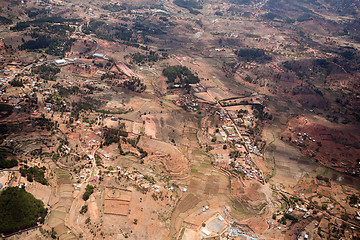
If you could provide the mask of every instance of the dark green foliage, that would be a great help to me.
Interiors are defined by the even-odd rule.
[[[147,62],[157,62],[160,58],[160,57],[156,52],[151,50],[147,54],[135,53],[131,55],[132,61],[133,61],[137,64],[143,64]]]
[[[201,13],[197,10],[194,9],[201,9],[203,8],[199,1],[193,0],[174,0],[174,4],[175,4],[180,7],[187,9],[191,12],[190,13],[194,14],[196,15]]]
[[[270,20],[270,21],[275,19],[276,18],[282,18],[276,14],[275,14],[271,12],[267,12],[269,13],[264,13],[266,14],[262,15],[262,18],[266,20]]]
[[[111,25],[99,20],[91,19],[88,25],[84,26],[83,30],[85,34],[88,34],[93,33],[97,35],[97,37],[112,41],[119,40],[128,41],[132,38],[133,32],[126,27],[118,24],[116,25]]]
[[[89,110],[93,110],[98,106],[99,102],[95,102],[97,101],[95,99],[87,98],[83,101],[77,102],[73,102],[72,105],[75,111],[73,112],[81,111],[81,110],[85,111]]]
[[[18,165],[18,161],[14,159],[8,159],[10,155],[13,155],[13,151],[12,149],[8,147],[3,146],[1,147],[0,148],[0,169],[9,168],[11,168]]]
[[[1,16],[0,17],[0,23],[3,24],[12,24],[13,21],[11,19]]]
[[[5,118],[11,115],[13,111],[13,107],[10,105],[2,103],[0,103],[0,119]]]
[[[140,156],[141,159],[145,158],[148,154],[148,153],[141,148],[139,147],[137,147],[137,148],[141,155]]]
[[[85,201],[89,199],[90,195],[94,192],[94,188],[96,187],[93,186],[88,184],[86,187],[85,191],[83,195],[83,200],[85,200]]]
[[[57,85],[52,86],[58,90],[58,94],[62,97],[69,97],[67,96],[75,94],[79,93],[79,87],[77,86],[72,86],[68,88],[66,88],[59,84],[55,84]]]
[[[56,239],[57,237],[56,238],[57,233],[54,229],[53,227],[50,234],[50,235],[52,239]]]
[[[328,183],[330,182],[329,178],[321,176],[322,175],[318,175],[315,177],[319,180],[324,181]]]
[[[285,218],[291,220],[293,224],[294,223],[298,222],[298,221],[297,217],[288,213],[285,213],[284,216]]]
[[[280,223],[284,225],[286,225],[286,218],[287,217],[283,216],[277,221]]]
[[[253,1],[249,0],[230,0],[229,2],[240,5],[244,5],[253,4]]]
[[[43,49],[47,53],[56,56],[64,57],[66,52],[70,50],[73,42],[76,40],[74,39],[69,39],[65,36],[64,35],[60,36],[50,35],[39,35],[34,39],[36,40],[30,40],[23,43],[20,47],[21,50],[28,50],[33,51]]]
[[[350,196],[349,200],[349,204],[352,206],[353,206],[359,202],[359,199],[357,195],[354,194]]]
[[[50,11],[49,9],[41,8],[42,9],[34,8],[30,8],[25,11],[27,15],[31,18],[38,17],[36,16],[48,14]]]
[[[153,184],[155,184],[156,183],[154,177],[148,175],[144,175],[144,179],[148,181]]]
[[[84,205],[84,207],[83,205],[80,211],[80,215],[81,213],[82,215],[86,213],[88,210],[88,205]]]
[[[37,167],[38,166],[28,168],[27,166],[20,168],[20,172],[23,177],[27,176],[26,177],[29,179],[27,180],[31,182],[34,180],[44,185],[48,185],[48,181],[45,178],[45,172],[46,168],[44,167],[41,168]]]
[[[124,5],[112,4],[105,4],[107,5],[103,5],[102,8],[105,10],[107,10],[111,12],[119,12],[123,10],[126,10],[126,7]]]
[[[200,81],[198,77],[194,74],[185,66],[175,65],[177,66],[171,66],[164,68],[162,72],[164,76],[168,77],[168,85],[169,83],[171,88],[174,84],[178,84],[184,86],[185,86],[189,84],[194,84],[199,82]]]
[[[117,85],[120,87],[127,88],[128,90],[141,93],[142,91],[143,93],[146,89],[146,85],[140,81],[140,79],[133,77],[131,79],[123,81],[123,82]]]
[[[237,150],[233,150],[235,151],[231,151],[229,155],[230,158],[234,158],[235,159],[240,157],[241,155],[241,153]]]
[[[354,59],[355,55],[353,51],[352,51],[346,50],[348,51],[345,51],[338,54],[340,55],[344,58],[348,60],[350,60]]]
[[[10,84],[11,86],[16,87],[23,87],[24,86],[22,81],[20,80],[15,79],[11,81]]]
[[[154,23],[146,21],[136,21],[133,27],[134,31],[141,31],[143,36],[146,35],[153,35],[162,34],[166,34],[166,32],[164,30],[163,32],[164,26],[166,24],[162,23],[154,24]],[[150,39],[145,40],[148,41],[152,42],[151,41]],[[145,50],[147,50],[146,48]]]
[[[45,117],[43,114],[41,117],[37,118],[35,118],[35,125],[39,126],[42,129],[47,129],[49,131],[53,130],[55,126],[55,123],[53,122],[49,119],[45,118]]]
[[[34,68],[32,68],[32,73],[37,74],[41,77],[40,78],[51,81],[55,81],[56,80],[56,76],[55,75],[60,72],[60,69],[57,67],[50,65],[43,64],[43,65],[38,66]]]
[[[70,23],[74,23],[80,21],[79,19],[65,19],[61,17],[43,17],[45,18],[40,18],[32,21],[22,22],[18,22],[15,26],[10,29],[13,31],[21,31],[26,29],[31,26],[40,27],[48,26],[50,24],[59,23],[63,23],[67,22]]]
[[[74,31],[74,28],[69,25],[79,20],[77,19],[66,19],[59,17],[44,17],[32,21],[24,22],[19,22],[10,30],[19,31],[25,30],[31,27],[31,32],[30,34],[33,39],[25,42],[19,47],[21,50],[40,51],[44,50],[45,52],[49,54],[63,57],[67,51],[69,51],[74,40],[69,38],[70,34]]]
[[[259,62],[268,61],[272,59],[271,56],[267,55],[263,49],[249,48],[241,48],[243,49],[236,50],[235,53],[239,58],[240,60],[247,61],[255,61]]]
[[[128,133],[122,130],[110,129],[106,129],[104,132],[104,140],[103,145],[106,146],[107,146],[113,143],[119,143],[121,135],[123,137],[127,137],[128,135]]]
[[[0,198],[0,233],[7,234],[13,233],[19,230],[31,227],[36,226],[38,222],[42,223],[44,222],[47,211],[42,201],[37,199],[31,194],[25,191],[25,189],[17,187],[9,187],[1,193]]]
[[[300,22],[309,21],[313,19],[312,15],[310,13],[306,13],[302,15],[297,18],[297,21]]]

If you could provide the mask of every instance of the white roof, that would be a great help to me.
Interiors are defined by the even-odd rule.
[[[98,53],[94,53],[93,56],[96,57],[104,58],[107,57],[103,54]]]
[[[212,235],[211,234],[211,232],[206,228],[202,228],[202,230],[201,231],[208,236]]]
[[[55,63],[58,64],[65,64],[66,62],[66,60],[62,59],[59,59],[55,60]]]

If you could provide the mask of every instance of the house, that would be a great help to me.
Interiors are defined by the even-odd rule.
[[[94,57],[105,59],[109,59],[106,57],[106,55],[98,53],[94,53],[93,56]]]
[[[67,63],[68,62],[64,59],[57,59],[56,61],[55,59],[55,64],[58,65],[63,65]]]
[[[206,228],[202,228],[201,232],[208,236],[212,235],[211,234],[211,232]]]

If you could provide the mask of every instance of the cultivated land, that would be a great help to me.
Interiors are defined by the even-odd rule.
[[[18,187],[28,199],[37,198],[37,206],[22,212],[27,219],[25,226],[12,222],[0,234],[11,239],[248,239],[357,239],[360,235],[360,131],[359,125],[360,87],[360,40],[359,3],[352,1],[245,0],[201,1],[191,0],[157,1],[153,0],[115,1],[44,0],[0,1],[0,170],[0,200],[6,202],[10,195],[1,192]],[[13,211],[20,207],[20,195],[12,197]]]

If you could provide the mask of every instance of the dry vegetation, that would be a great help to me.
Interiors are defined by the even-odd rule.
[[[203,237],[237,239],[248,236],[271,239],[359,239],[360,218],[359,183],[359,100],[360,57],[359,4],[353,1],[287,0],[250,1],[244,0],[205,1],[189,0],[164,1],[142,0],[130,1],[27,0],[23,1],[1,1],[0,24],[0,169],[0,201],[7,201],[10,187],[24,186],[28,199],[35,197],[38,208],[29,205],[29,212],[23,212],[26,220],[21,226],[12,221],[0,234],[15,234],[9,239],[125,239],[199,239]],[[14,209],[0,210],[1,215],[20,207],[19,196],[13,196]]]

